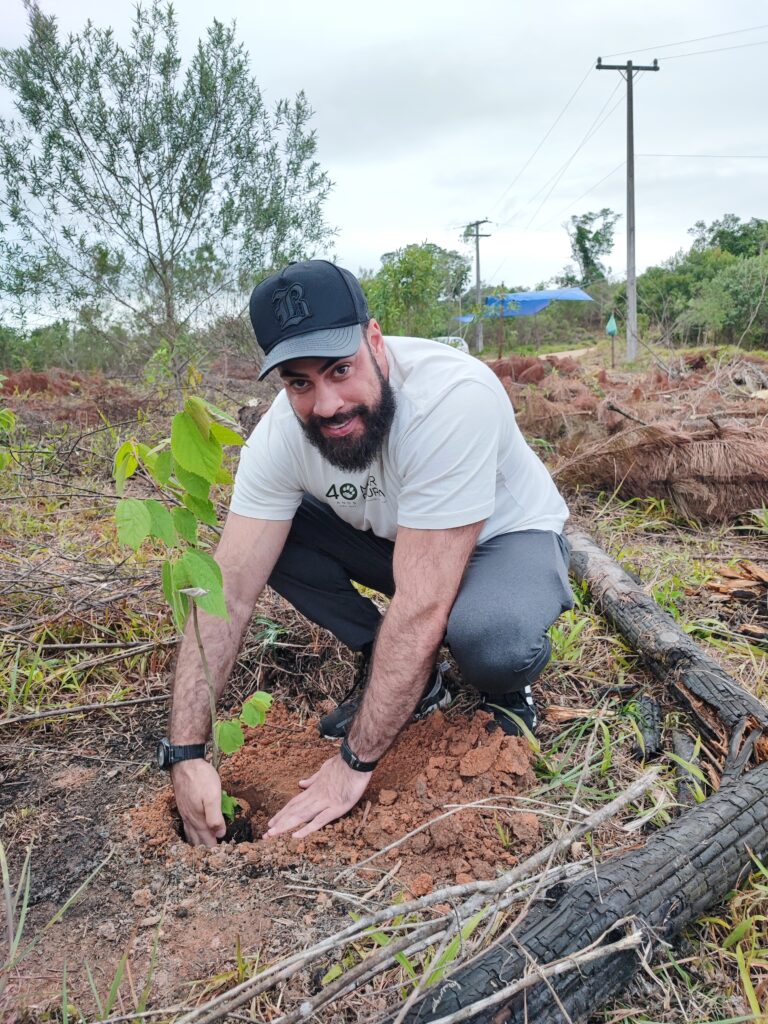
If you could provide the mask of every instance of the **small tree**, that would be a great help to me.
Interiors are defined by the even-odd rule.
[[[608,208],[604,208],[599,211],[572,216],[569,222],[564,225],[570,239],[572,256],[580,273],[577,278],[568,270],[563,279],[563,283],[572,283],[585,287],[597,280],[604,280],[610,270],[601,263],[601,257],[608,255],[612,250],[614,242],[614,228],[620,216]]]
[[[428,338],[446,333],[454,307],[466,285],[470,271],[469,261],[458,252],[446,250],[432,243],[412,244],[382,256],[382,266],[376,274],[361,275],[361,283],[367,296],[372,315],[376,317],[385,333],[408,335]]]
[[[0,51],[0,82],[12,93],[17,120],[0,119],[0,283],[7,293],[32,306],[75,312],[86,302],[107,321],[123,316],[156,347],[163,344],[178,377],[184,332],[208,313],[221,311],[227,299],[241,301],[256,277],[278,263],[312,254],[330,235],[321,213],[331,183],[315,159],[316,141],[309,124],[312,113],[303,92],[268,109],[250,69],[248,55],[230,28],[215,19],[184,70],[178,47],[178,28],[171,5],[155,0],[136,9],[130,43],[122,46],[111,31],[88,23],[80,33],[61,39],[54,17],[43,14],[35,0],[25,0],[30,30],[26,47]]]
[[[261,725],[272,702],[271,694],[257,690],[244,704],[237,720],[216,721],[215,690],[199,628],[198,609],[224,619],[229,619],[220,567],[197,537],[200,525],[217,526],[217,516],[210,495],[213,485],[234,482],[223,464],[223,447],[244,444],[242,437],[226,424],[233,422],[222,411],[199,397],[190,397],[172,420],[171,437],[152,448],[134,439],[122,443],[115,456],[114,473],[117,493],[122,497],[114,510],[119,540],[136,552],[146,540],[163,545],[168,553],[162,565],[162,589],[180,633],[191,619],[209,695],[212,731],[213,765],[218,770],[220,753],[233,754],[244,742],[243,726]],[[122,498],[126,482],[141,467],[166,500]],[[226,817],[234,817],[236,800],[223,791],[221,808]]]

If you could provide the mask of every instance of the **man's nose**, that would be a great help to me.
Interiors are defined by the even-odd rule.
[[[338,393],[336,389],[331,385],[321,381],[315,385],[314,403],[313,414],[321,418],[330,418],[340,411],[344,403],[343,399]]]

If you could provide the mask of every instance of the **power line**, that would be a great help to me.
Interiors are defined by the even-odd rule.
[[[542,230],[560,218],[563,214],[567,213],[571,210],[587,196],[596,189],[604,182],[614,175],[618,171],[625,166],[626,161],[622,161],[610,171],[585,191],[577,198],[571,202],[543,226]]]
[[[591,72],[592,68],[591,63],[584,76],[549,128],[540,140],[531,154],[520,169],[511,183],[504,191],[497,201],[492,205],[491,212],[500,204],[509,192],[516,184],[520,178],[542,147],[566,112],[586,81]]]
[[[732,46],[692,52],[683,54],[665,56],[663,59],[666,61],[676,59],[680,59],[698,55],[715,53],[724,51],[757,46],[767,44],[768,40],[763,40],[750,43],[740,44]]]
[[[606,57],[615,57],[625,55],[632,52],[637,53],[647,52],[651,50],[657,50],[674,46],[709,40],[763,29],[768,28],[768,24],[762,24],[756,26],[700,37],[644,48],[607,54]]]
[[[626,217],[627,249],[627,313],[626,358],[628,362],[633,362],[637,356],[638,334],[635,246],[634,123],[634,79],[639,72],[659,72],[658,59],[654,59],[651,66],[636,65],[630,60],[623,64],[603,64],[602,57],[597,57],[597,70],[617,70],[627,86],[627,146],[626,150],[627,188]]]
[[[768,154],[732,154],[672,153],[640,153],[635,156],[644,157],[659,157],[682,158],[728,159],[768,159]]]
[[[603,124],[605,119],[598,124],[599,119],[615,94],[620,89],[620,82],[616,86],[603,105],[577,147],[565,163],[558,168],[550,178],[546,180],[528,200],[505,221],[496,226],[505,227],[522,214],[552,183],[556,184],[578,152],[599,127]],[[613,112],[614,108],[606,116],[606,120]],[[621,97],[617,104],[621,102]]]
[[[611,116],[623,101],[623,97],[619,97],[616,103],[600,121],[596,123],[608,103],[620,86],[620,81],[611,94],[587,133],[561,169],[551,187],[542,200],[525,227],[529,230],[534,221],[578,153],[583,147]]]

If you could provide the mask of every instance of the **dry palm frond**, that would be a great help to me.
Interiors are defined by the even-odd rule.
[[[753,508],[768,504],[768,427],[710,421],[683,424],[668,421],[628,428],[605,441],[581,447],[554,470],[558,484],[571,488],[580,485],[596,489],[617,490],[621,497],[654,497],[668,499],[684,517],[704,521],[728,520]]]

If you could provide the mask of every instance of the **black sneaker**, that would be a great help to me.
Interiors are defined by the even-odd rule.
[[[345,700],[332,711],[321,718],[318,724],[318,730],[322,738],[331,739],[340,739],[344,737],[362,699],[362,685],[367,679],[367,664],[364,664]],[[449,666],[447,661],[438,664],[429,679],[423,696],[413,715],[413,720],[420,720],[432,712],[449,704],[452,698],[442,679]],[[359,687],[361,692],[355,696],[351,696]]]
[[[534,734],[538,722],[531,687],[526,686],[521,690],[499,695],[482,694],[483,700],[480,709],[492,713],[494,717],[494,722],[488,724],[492,728],[501,727],[505,734],[512,736],[525,735],[521,723],[530,734]]]

